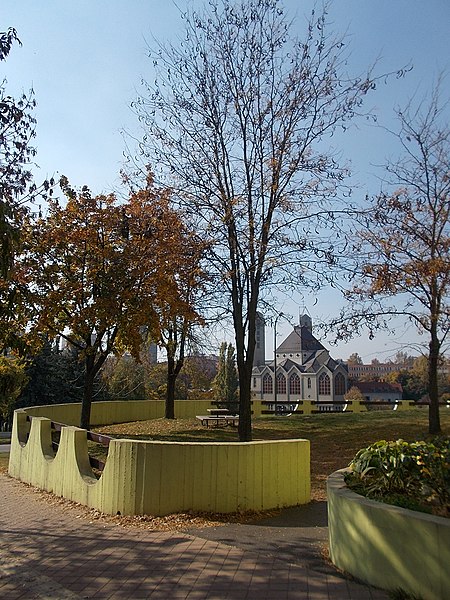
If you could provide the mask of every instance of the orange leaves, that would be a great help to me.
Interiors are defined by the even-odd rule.
[[[68,200],[64,207],[54,200],[49,206],[48,216],[28,225],[25,237],[25,250],[21,263],[25,271],[31,300],[37,311],[36,328],[56,332],[63,332],[77,340],[81,340],[85,347],[93,346],[99,351],[112,351],[118,334],[134,350],[141,344],[140,327],[145,326],[158,330],[161,315],[192,314],[189,296],[183,291],[195,282],[201,252],[197,246],[193,234],[188,231],[179,214],[171,208],[169,191],[154,188],[150,182],[147,188],[134,193],[125,204],[120,204],[114,195],[102,195],[93,197],[86,187],[76,194],[65,180],[64,189]]]

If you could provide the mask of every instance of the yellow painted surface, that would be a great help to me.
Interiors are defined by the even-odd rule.
[[[216,512],[233,512],[239,510],[259,510],[307,503],[310,499],[310,446],[307,440],[264,441],[245,443],[187,443],[116,440],[111,442],[105,468],[98,481],[93,474],[88,460],[86,431],[70,425],[62,429],[60,445],[56,454],[52,451],[50,420],[41,416],[33,416],[28,442],[25,437],[29,426],[26,420],[28,409],[15,411],[9,467],[9,475],[38,487],[107,513],[163,515],[188,510]],[[121,413],[117,410],[108,414],[115,420]],[[58,408],[51,416],[56,420],[55,413],[63,417]]]
[[[302,410],[304,415],[310,415],[312,414],[312,410],[315,409],[315,405],[310,401],[304,400],[302,404],[298,406],[299,410]]]
[[[91,412],[91,425],[95,426],[160,418],[164,416],[165,401],[158,401],[133,400],[129,401],[111,401],[93,402]],[[72,403],[68,404],[59,404],[44,406],[32,407],[24,409],[30,416],[44,416],[54,421],[75,426],[79,425],[81,409],[80,403]],[[207,409],[211,407],[211,400],[176,400],[175,405],[175,416],[180,419],[193,418],[197,415],[207,414]],[[261,414],[261,402],[255,402],[254,411],[254,417]]]
[[[119,401],[97,402],[92,403],[91,424],[93,426],[160,418],[164,417],[164,401],[151,401],[139,400],[137,401]],[[30,416],[44,416],[54,421],[75,426],[79,425],[81,406],[78,402],[69,404],[64,404],[34,407],[24,409]],[[210,400],[176,400],[175,405],[175,414],[177,418],[193,418],[197,415],[205,415],[211,406]],[[312,410],[317,410],[317,405],[305,399],[298,407],[298,411],[305,415],[313,414]],[[252,407],[253,417],[261,417],[261,412],[267,408],[260,400],[253,400]],[[355,401],[348,403],[346,410],[354,412],[367,412],[367,406]],[[408,410],[414,407],[409,401],[400,401],[397,410]],[[424,407],[425,411],[429,409]]]
[[[351,401],[348,405],[348,410],[354,412],[352,413],[356,413],[367,412],[367,408],[364,404],[359,401],[355,400],[356,401]]]
[[[328,477],[328,517],[331,560],[337,567],[370,584],[389,590],[401,588],[410,594],[430,600],[447,600],[450,596],[450,520],[372,501],[356,494],[347,488],[343,479],[345,472],[339,471]]]

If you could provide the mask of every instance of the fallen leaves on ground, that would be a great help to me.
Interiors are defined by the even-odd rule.
[[[51,506],[60,506],[72,509],[75,513],[74,518],[104,526],[115,525],[122,527],[156,531],[185,531],[189,529],[224,526],[231,523],[244,524],[253,522],[278,515],[280,510],[258,511],[248,511],[228,513],[185,512],[163,516],[141,515],[110,515],[37,488],[17,480],[13,480],[20,486],[24,486],[30,491]]]

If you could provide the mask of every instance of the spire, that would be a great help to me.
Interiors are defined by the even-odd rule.
[[[306,327],[311,333],[312,331],[312,319],[308,314],[304,313],[301,315],[299,315],[299,323],[300,327]]]

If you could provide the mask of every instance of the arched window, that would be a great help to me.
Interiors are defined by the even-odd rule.
[[[334,384],[334,389],[335,395],[344,395],[346,392],[346,385],[345,378],[342,373],[338,373],[335,377]]]
[[[277,392],[280,394],[286,394],[286,380],[285,376],[281,373],[278,373],[276,381],[277,381]]]
[[[273,382],[272,377],[270,374],[266,373],[263,378],[262,386],[263,390],[263,394],[273,394]]]
[[[319,378],[319,395],[330,395],[331,393],[330,378],[326,373],[322,373]]]
[[[309,376],[307,379],[307,388],[310,389],[311,389],[311,379]]]
[[[300,395],[301,393],[301,388],[300,377],[295,373],[290,376],[289,381],[289,391],[291,395],[296,394]]]

